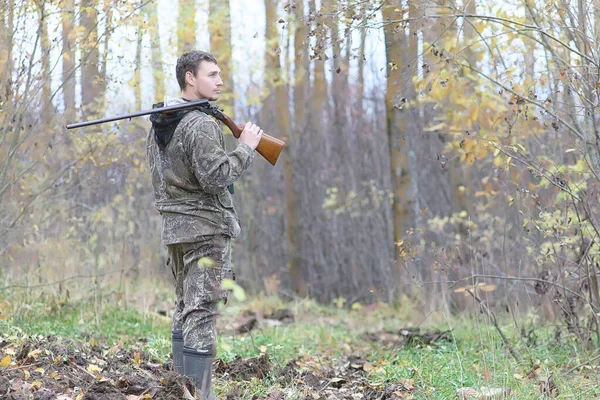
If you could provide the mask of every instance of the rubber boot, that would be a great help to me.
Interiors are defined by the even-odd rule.
[[[173,370],[180,374],[184,374],[183,361],[183,349],[184,345],[183,338],[183,331],[172,331],[172,344],[173,366]]]
[[[213,355],[209,352],[201,352],[189,347],[184,346],[183,351],[183,356],[184,374],[191,379],[195,386],[197,391],[201,392],[206,400],[219,400],[211,393],[212,383],[212,373]]]

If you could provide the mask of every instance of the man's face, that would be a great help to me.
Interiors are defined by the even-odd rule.
[[[208,61],[202,61],[200,64],[195,76],[190,72],[186,72],[186,81],[191,92],[191,94],[200,99],[207,99],[211,101],[215,101],[218,99],[221,92],[220,88],[223,84],[220,74],[221,71],[215,63]]]

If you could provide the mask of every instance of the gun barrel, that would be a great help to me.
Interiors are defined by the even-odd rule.
[[[118,120],[127,119],[157,113],[177,111],[182,109],[191,108],[208,103],[208,100],[204,99],[202,100],[194,101],[168,106],[156,108],[149,110],[145,110],[133,113],[117,116],[104,118],[95,120],[85,121],[66,125],[66,129],[71,129],[83,127],[98,124],[110,122]]]

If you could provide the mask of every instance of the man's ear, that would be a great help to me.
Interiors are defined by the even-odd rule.
[[[185,77],[186,83],[192,86],[193,82],[193,80],[195,77],[191,71],[187,71],[185,75]]]

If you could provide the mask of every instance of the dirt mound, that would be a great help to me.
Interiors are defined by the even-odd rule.
[[[0,399],[65,400],[73,399],[82,400],[133,400],[142,399],[147,395],[154,399],[171,400],[179,400],[194,392],[193,386],[187,378],[171,371],[169,366],[152,359],[150,355],[142,351],[126,350],[118,346],[91,346],[79,344],[52,336],[35,336],[12,341],[2,340],[0,347],[4,365],[0,379]]]
[[[271,363],[267,355],[264,354],[257,358],[243,359],[239,356],[229,363],[227,363],[222,360],[218,360],[215,371],[216,374],[221,375],[225,378],[229,377],[236,380],[241,380],[248,381],[253,378],[262,379],[267,375],[268,375],[271,369]]]
[[[195,390],[189,379],[172,371],[168,364],[163,364],[144,351],[132,349],[124,349],[119,346],[94,346],[78,343],[52,336],[37,336],[4,340],[0,335],[0,400],[140,400],[148,398],[159,400],[193,400]],[[334,365],[324,366],[314,358],[306,357],[289,361],[284,367],[275,367],[266,353],[258,357],[243,359],[239,356],[229,363],[219,359],[215,366],[215,378],[228,381],[249,381],[255,378],[275,385],[272,391],[259,399],[272,400],[282,400],[288,397],[288,390],[303,393],[305,399],[347,399],[392,400],[402,398],[416,390],[408,380],[402,385],[376,385],[370,382],[369,375],[376,367],[365,358],[354,356],[339,360]],[[235,390],[225,396],[226,400],[248,400]]]

